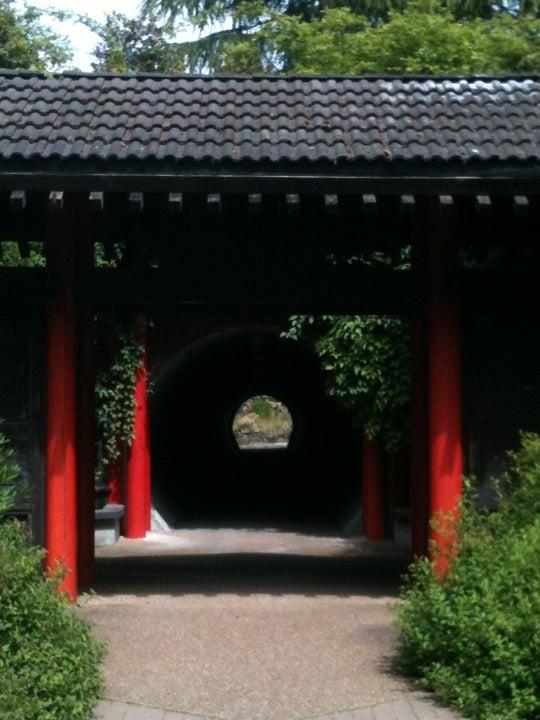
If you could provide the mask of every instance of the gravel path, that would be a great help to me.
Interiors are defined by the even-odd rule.
[[[118,546],[99,550],[97,594],[89,597],[84,611],[108,646],[105,697],[111,700],[100,709],[105,720],[158,720],[219,718],[223,720],[298,720],[311,717],[329,720],[434,720],[456,717],[420,698],[403,679],[392,672],[391,659],[396,637],[391,618],[398,587],[397,579],[406,565],[390,546],[286,533],[222,531],[186,531],[152,535],[145,541],[122,541]]]

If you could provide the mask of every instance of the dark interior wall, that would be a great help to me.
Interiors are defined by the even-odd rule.
[[[215,332],[187,345],[155,377],[151,408],[153,477],[156,499],[172,522],[182,525],[206,523],[267,524],[284,527],[315,525],[338,528],[360,504],[361,476],[361,445],[359,433],[353,428],[350,417],[344,413],[326,396],[319,362],[309,344],[281,340],[277,329],[252,326]],[[282,401],[292,414],[294,428],[288,449],[239,451],[232,433],[232,420],[241,403],[255,394],[271,395]],[[153,338],[160,338],[158,320]]]
[[[43,526],[42,500],[43,496],[43,450],[44,406],[42,393],[43,383],[43,333],[40,329],[39,318],[19,314],[15,316],[0,315],[0,420],[0,430],[7,438],[14,453],[13,461],[21,468],[17,481],[21,489],[16,502],[15,512],[21,518],[27,520],[37,541],[42,540]]]
[[[488,481],[490,476],[500,473],[506,466],[506,451],[518,447],[520,430],[540,432],[540,338],[538,332],[538,311],[533,308],[526,310],[509,307],[504,309],[485,308],[481,311],[469,311],[464,319],[464,407],[466,434],[468,445],[468,471],[478,477],[481,486],[489,499]]]

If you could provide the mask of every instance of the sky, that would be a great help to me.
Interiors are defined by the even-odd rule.
[[[32,0],[31,4],[38,7],[47,8],[53,7],[59,10],[67,10],[88,15],[97,20],[103,20],[108,12],[117,11],[131,17],[136,16],[140,5],[139,0],[89,0],[85,2],[78,0]],[[97,43],[97,36],[81,25],[73,23],[55,21],[51,19],[45,22],[63,35],[68,37],[74,49],[74,55],[70,66],[83,71],[91,71],[92,50]],[[187,39],[193,37],[193,33],[188,31],[179,36],[179,39]]]

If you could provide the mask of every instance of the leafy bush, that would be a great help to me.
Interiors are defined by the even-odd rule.
[[[520,449],[510,455],[510,469],[507,477],[501,481],[499,507],[494,513],[477,507],[470,486],[467,491],[460,522],[458,555],[452,559],[450,571],[443,581],[437,579],[434,566],[425,559],[418,560],[413,566],[398,611],[398,623],[400,630],[399,661],[403,669],[418,678],[424,687],[433,691],[442,702],[453,705],[473,720],[538,720],[540,716],[540,436],[524,433]]]
[[[13,451],[9,446],[6,437],[0,432],[0,520],[12,506],[16,496],[15,482],[19,474],[19,469],[13,461]]]
[[[65,597],[57,592],[59,578],[45,579],[42,569],[43,551],[30,545],[22,524],[5,518],[10,496],[9,485],[16,476],[5,438],[0,434],[0,717],[4,720],[88,720],[102,688],[99,668],[102,652],[88,625],[78,616]]]

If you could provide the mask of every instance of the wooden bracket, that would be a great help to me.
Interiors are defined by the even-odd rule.
[[[364,213],[368,215],[373,215],[377,213],[377,198],[375,194],[368,193],[362,195],[362,208]]]
[[[48,202],[48,206],[50,211],[54,212],[58,212],[63,209],[64,201],[64,195],[63,191],[53,191],[49,193]]]
[[[438,195],[438,204],[441,215],[445,216],[449,216],[453,214],[454,210],[454,198],[450,195]]]
[[[491,212],[492,206],[491,197],[488,195],[478,195],[475,200],[476,210],[477,213],[482,216],[488,216]]]
[[[17,211],[22,211],[26,209],[27,203],[27,196],[26,191],[22,190],[17,190],[11,192],[9,201],[11,209]]]
[[[89,193],[89,206],[91,211],[98,213],[103,211],[104,207],[104,193],[99,191],[95,191]]]
[[[212,193],[214,194],[208,194],[207,199],[207,209],[209,214],[216,215],[222,213],[222,202],[220,194]]]
[[[176,214],[180,214],[183,210],[183,193],[169,193],[168,198],[168,208],[170,213]]]
[[[262,213],[262,195],[257,193],[253,194],[248,194],[248,213],[254,215]]]
[[[287,214],[291,215],[298,214],[300,207],[300,196],[297,194],[287,194],[285,198],[286,204],[286,208]]]
[[[128,203],[128,209],[129,213],[134,214],[139,214],[143,212],[144,206],[144,198],[143,193],[138,192],[134,192],[129,194]]]
[[[414,214],[416,206],[415,199],[414,195],[410,194],[405,194],[400,196],[400,210],[403,215],[410,215]]]
[[[336,194],[324,194],[324,204],[325,212],[330,215],[335,215],[339,213],[339,196]]]
[[[517,216],[525,216],[529,214],[530,205],[529,200],[527,196],[517,195],[513,197],[513,210]]]

